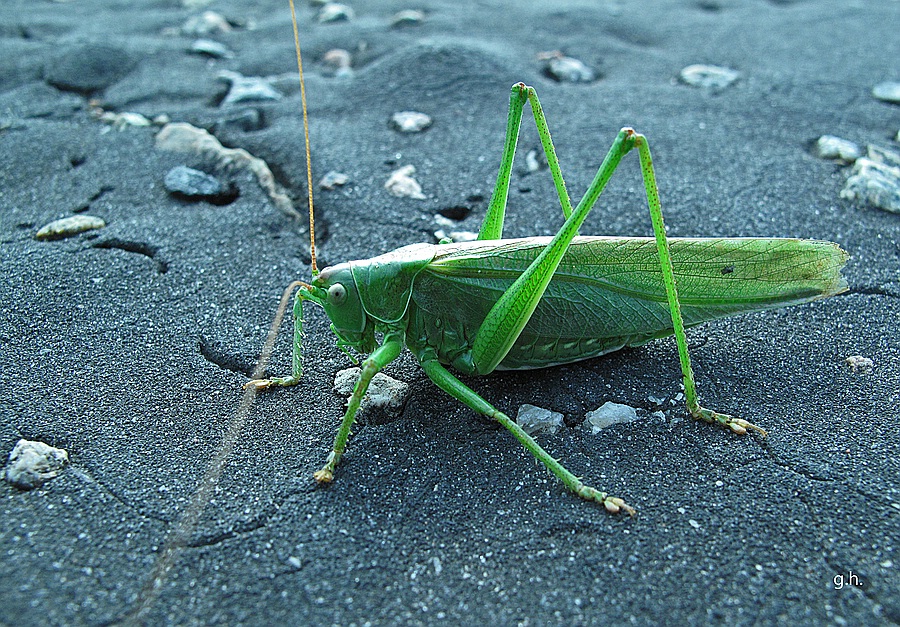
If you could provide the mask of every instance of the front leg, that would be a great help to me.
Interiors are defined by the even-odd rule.
[[[320,483],[328,483],[332,481],[335,469],[345,449],[355,417],[356,413],[374,375],[395,359],[403,348],[402,334],[390,334],[385,337],[383,344],[379,347],[367,358],[362,362],[360,377],[348,402],[347,409],[335,439],[332,451],[329,455],[323,468],[314,473],[314,479]]]

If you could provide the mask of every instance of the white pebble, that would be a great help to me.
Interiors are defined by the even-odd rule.
[[[587,413],[584,425],[591,429],[592,434],[596,434],[602,429],[615,424],[631,422],[638,419],[636,411],[633,407],[622,404],[610,402],[606,402],[598,409]]]
[[[201,36],[213,34],[220,34],[230,32],[232,28],[229,22],[221,15],[212,11],[206,11],[199,16],[195,16],[188,19],[181,28],[182,34],[189,36]]]
[[[359,410],[361,415],[377,410],[387,413],[395,413],[402,408],[409,394],[409,387],[407,383],[392,378],[382,373],[377,373],[371,381],[366,394],[362,399]],[[360,368],[352,367],[336,372],[333,389],[337,393],[348,397],[352,394],[360,375]]]
[[[686,84],[693,86],[714,90],[721,90],[731,85],[740,77],[740,73],[729,68],[719,66],[699,64],[695,64],[686,67],[682,69],[679,75],[680,80]]]
[[[348,21],[354,18],[355,14],[352,8],[343,4],[329,2],[322,6],[317,18],[320,23],[325,23],[343,21]]]
[[[338,186],[346,185],[349,181],[349,176],[343,173],[332,170],[325,174],[319,182],[319,187],[326,190],[331,190]]]
[[[391,26],[394,27],[412,25],[417,25],[423,23],[425,19],[425,14],[422,10],[407,9],[396,12],[391,20]]]
[[[420,112],[410,111],[402,111],[394,114],[391,119],[391,124],[395,129],[405,133],[414,133],[419,132],[431,126],[432,122],[432,118],[426,114]]]
[[[874,97],[880,100],[896,104],[900,104],[900,82],[883,82],[873,86],[872,93]]]
[[[853,142],[835,136],[827,135],[823,135],[816,141],[814,153],[818,158],[838,160],[848,163],[852,163],[861,156],[862,152],[859,146]]]
[[[412,165],[406,165],[393,172],[386,182],[384,186],[392,195],[399,197],[407,197],[419,200],[425,200],[426,198],[420,185],[411,175],[415,173],[415,167]]]
[[[442,229],[439,229],[433,233],[436,240],[440,241],[448,239],[455,243],[474,241],[478,239],[478,233],[467,231],[453,231],[447,232]]]
[[[517,424],[528,434],[533,434],[537,432],[545,432],[551,434],[556,433],[563,423],[563,414],[529,404],[524,404],[519,407],[516,419]]]
[[[850,368],[853,373],[861,372],[863,373],[871,371],[874,367],[874,363],[872,359],[858,355],[846,357],[845,362]]]
[[[35,238],[39,240],[53,240],[66,238],[89,230],[100,229],[106,226],[105,221],[99,217],[87,215],[76,215],[56,220],[44,226],[36,233]]]
[[[900,213],[900,156],[889,151],[870,146],[867,157],[858,158],[853,166],[852,173],[840,194],[841,198],[865,202],[875,207],[894,213]]]
[[[231,59],[234,55],[225,45],[216,41],[202,38],[194,41],[189,49],[191,53],[204,55],[215,58],[220,58]]]
[[[6,478],[9,483],[23,490],[29,490],[40,486],[47,481],[57,476],[68,461],[68,453],[64,450],[50,446],[42,442],[20,439],[10,454],[6,472]]]
[[[573,57],[569,57],[558,51],[539,53],[538,58],[545,61],[545,71],[552,78],[560,82],[590,82],[596,79],[595,71],[581,61]]]

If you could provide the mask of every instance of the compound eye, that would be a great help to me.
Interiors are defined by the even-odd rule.
[[[329,303],[333,305],[339,305],[346,299],[347,293],[345,288],[341,283],[336,283],[328,288],[327,294]]]

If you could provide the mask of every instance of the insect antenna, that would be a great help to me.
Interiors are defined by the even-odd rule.
[[[122,617],[121,623],[127,625],[142,625],[147,613],[162,591],[165,582],[181,551],[190,541],[206,506],[213,494],[242,429],[247,420],[258,389],[253,386],[246,386],[241,403],[229,423],[218,449],[210,461],[204,475],[177,523],[168,532],[161,551],[157,557],[152,573],[139,594],[137,601],[129,613]],[[274,348],[275,341],[293,292],[298,287],[312,287],[303,281],[294,281],[284,291],[275,317],[271,325],[263,348],[252,375],[255,380],[262,377]]]
[[[289,0],[291,13],[294,39],[300,83],[302,114],[304,130],[306,163],[308,198],[309,220],[310,250],[312,276],[315,277],[318,273],[316,260],[314,226],[313,191],[309,129],[306,97],[302,58],[294,0]]]

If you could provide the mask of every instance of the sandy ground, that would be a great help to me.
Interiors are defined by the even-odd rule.
[[[681,380],[673,341],[663,340],[580,364],[467,380],[480,394],[510,413],[527,402],[564,413],[566,427],[538,440],[574,472],[630,501],[638,516],[613,516],[566,493],[509,435],[435,389],[408,353],[387,370],[412,386],[402,413],[358,428],[332,487],[317,489],[311,479],[330,446],[345,401],[330,390],[335,372],[347,366],[320,310],[307,314],[304,385],[258,397],[218,486],[155,596],[143,593],[168,535],[185,511],[238,406],[281,290],[294,278],[309,278],[306,226],[282,212],[254,176],[201,155],[157,149],[158,125],[117,128],[97,118],[98,108],[190,123],[268,162],[276,182],[302,212],[306,187],[295,63],[287,3],[219,1],[193,9],[176,2],[19,2],[0,6],[0,248],[2,275],[0,453],[8,454],[21,437],[64,448],[71,461],[57,478],[30,492],[3,483],[0,519],[0,622],[8,624],[461,624],[900,624],[900,473],[897,426],[900,397],[900,216],[839,197],[849,168],[813,155],[810,145],[824,133],[897,151],[900,107],[873,98],[872,86],[898,77],[900,2],[823,1],[477,2],[358,3],[352,20],[318,25],[314,7],[300,5],[316,180],[331,170],[347,174],[350,183],[316,195],[322,264],[371,257],[409,243],[434,240],[436,212],[456,216],[451,230],[476,231],[486,208],[501,151],[510,84],[522,80],[538,88],[572,195],[585,189],[619,127],[632,125],[651,139],[670,236],[796,236],[836,241],[852,255],[845,271],[851,290],[827,301],[703,325],[689,334],[704,403],[767,428],[768,440],[733,435],[689,419],[676,398]],[[562,222],[550,177],[519,160],[514,170],[506,236],[552,235]],[[582,231],[595,234],[650,235],[636,158],[628,157]],[[186,201],[165,190],[165,174],[180,164],[203,170],[240,192],[233,202]],[[270,78],[281,99],[227,104],[223,69]],[[555,49],[580,60],[597,73],[588,83],[557,82],[547,75],[538,54]],[[587,412],[610,400],[639,408],[641,419],[591,434],[579,426]],[[732,68],[740,77],[722,90],[693,87],[676,80],[681,69],[696,62]],[[40,226],[75,214],[101,217],[107,226],[53,242],[34,239]],[[221,59],[188,51],[199,36],[185,22],[209,9],[230,25],[201,36],[226,46]],[[413,164],[425,199],[396,198],[383,189],[391,171]],[[402,134],[388,124],[393,112],[426,112],[434,123],[422,133]],[[322,56],[334,47],[351,51],[352,77],[336,77]],[[270,372],[290,369],[289,333],[282,334]],[[407,7],[425,11],[423,23],[391,27],[392,15]],[[540,148],[532,122],[526,116],[520,151]],[[851,354],[870,358],[874,368],[854,371],[844,362]],[[666,419],[651,418],[661,398]]]

